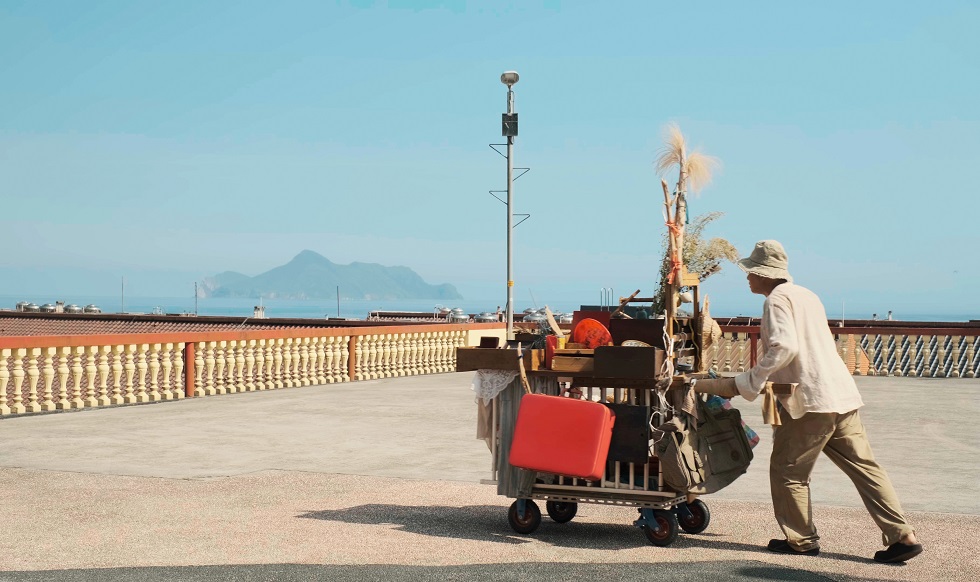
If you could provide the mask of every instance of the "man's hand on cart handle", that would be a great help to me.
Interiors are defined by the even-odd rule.
[[[690,383],[695,392],[700,393],[717,395],[726,398],[731,398],[738,395],[734,376],[714,379],[710,378],[700,379],[691,379]]]

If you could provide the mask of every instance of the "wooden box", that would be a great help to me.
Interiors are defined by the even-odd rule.
[[[595,349],[594,376],[608,378],[631,378],[656,379],[661,372],[664,361],[664,350],[653,347],[600,346]]]
[[[469,347],[461,347],[456,350],[456,372],[472,371],[482,369],[510,370],[518,371],[517,349],[500,349]],[[526,349],[522,351],[526,371],[538,370],[543,367],[544,357],[544,350],[536,349]]]
[[[551,369],[557,371],[575,373],[582,373],[586,372],[591,373],[594,368],[594,357],[572,356],[564,356],[556,355],[552,358]]]
[[[656,348],[664,349],[664,339],[663,339],[665,320],[661,319],[611,319],[608,327],[614,344],[618,346],[627,340],[640,340]]]

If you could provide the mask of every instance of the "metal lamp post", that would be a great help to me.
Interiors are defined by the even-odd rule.
[[[502,83],[507,85],[507,112],[502,115],[502,135],[507,138],[507,205],[507,290],[506,313],[506,335],[508,340],[513,338],[513,290],[514,284],[512,271],[513,267],[512,241],[513,223],[513,151],[514,138],[518,135],[518,116],[514,109],[514,93],[511,87],[519,81],[519,74],[515,71],[505,71],[500,78]]]

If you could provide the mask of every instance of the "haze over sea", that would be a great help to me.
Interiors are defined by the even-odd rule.
[[[319,319],[330,317],[365,319],[371,311],[394,311],[433,312],[437,306],[462,309],[469,314],[495,311],[499,304],[502,310],[505,305],[493,299],[468,299],[444,302],[435,299],[395,300],[341,300],[338,307],[337,300],[306,300],[262,299],[261,303],[265,308],[266,316],[270,318],[308,318]],[[104,313],[152,313],[157,309],[164,314],[195,313],[194,297],[135,297],[85,296],[45,297],[0,295],[0,309],[13,309],[19,301],[29,301],[39,305],[60,300],[83,307],[90,304],[98,305]],[[249,298],[200,298],[195,302],[198,315],[252,317],[254,308],[261,300]],[[893,312],[893,319],[909,321],[960,322],[980,319],[980,311],[964,311],[939,314]],[[515,300],[514,313],[519,314],[527,308],[540,308],[547,304],[554,313],[570,313],[584,305],[598,305],[598,297],[577,302],[539,300],[535,302]],[[746,316],[759,317],[761,310],[761,297],[758,310],[735,313],[720,312],[711,314],[723,324],[725,317]],[[871,319],[871,313],[844,313],[846,319]],[[828,307],[828,317],[833,318],[841,316]],[[886,309],[878,312],[879,319],[885,319]]]

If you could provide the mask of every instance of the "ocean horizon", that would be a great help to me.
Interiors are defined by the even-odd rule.
[[[196,301],[191,297],[134,297],[82,296],[54,299],[5,295],[0,295],[0,309],[13,310],[19,301],[28,301],[40,305],[60,300],[83,307],[90,304],[96,305],[105,313],[149,314],[154,313],[175,314],[196,313],[200,315],[252,318],[254,307],[262,303],[267,318],[296,318],[319,319],[334,317],[366,319],[371,311],[434,312],[441,307],[462,309],[469,314],[497,311],[498,303],[492,299],[471,299],[442,301],[434,299],[394,300],[340,300],[319,300],[228,298],[200,298]],[[893,312],[893,319],[907,321],[964,322],[980,319],[980,312],[963,311],[942,314]],[[566,300],[547,304],[554,313],[571,313],[585,305],[596,305],[595,301],[572,302]],[[717,313],[712,310],[712,316],[722,324],[727,317],[760,317],[761,305],[758,312]],[[517,302],[513,308],[516,315],[529,308],[534,309],[544,307],[545,303]],[[848,315],[848,319],[861,319],[860,315]],[[879,314],[879,319],[885,319],[886,314]]]

